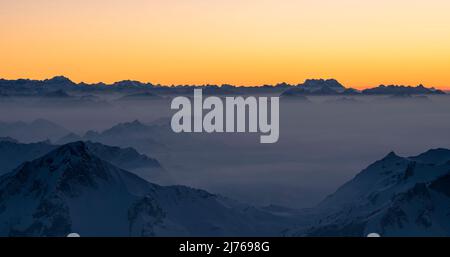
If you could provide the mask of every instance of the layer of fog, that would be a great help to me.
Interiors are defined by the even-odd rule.
[[[259,144],[259,134],[196,135],[190,139],[192,146],[179,148],[172,146],[168,152],[155,156],[175,179],[177,183],[204,189],[246,202],[261,205],[275,204],[298,208],[311,206],[317,203],[368,165],[394,150],[398,155],[408,156],[417,154],[432,148],[450,148],[450,139],[448,135],[450,128],[450,96],[431,96],[426,99],[389,99],[385,96],[375,97],[354,97],[347,99],[331,96],[325,97],[309,97],[310,102],[281,99],[280,138],[278,143],[265,145]],[[15,101],[0,103],[0,121],[7,122],[21,121],[30,122],[36,119],[46,119],[64,127],[73,132],[82,135],[89,130],[102,131],[122,122],[137,120],[146,123],[162,118],[171,116],[170,99],[118,102],[109,100],[105,105],[66,105],[62,103],[44,103],[27,99],[15,99]],[[174,143],[179,138],[189,135],[174,135]]]

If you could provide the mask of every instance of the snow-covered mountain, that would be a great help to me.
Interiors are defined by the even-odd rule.
[[[134,148],[122,148],[104,145],[99,143],[88,142],[84,143],[91,153],[103,160],[107,161],[120,168],[129,170],[147,180],[164,184],[169,184],[173,182],[169,174],[160,164],[157,160],[139,153]],[[44,155],[60,146],[50,144],[46,142],[23,144],[17,142],[5,141],[0,141],[0,175],[8,172],[15,168],[19,165],[27,161],[31,161]]]
[[[278,216],[267,211],[232,201],[205,191],[179,186],[162,187],[148,182],[95,156],[84,142],[76,142],[59,147],[41,158],[23,164],[12,172],[0,177],[0,236],[65,236],[70,233],[75,232],[85,236],[238,236],[250,236],[277,235],[293,221],[292,217]]]
[[[450,150],[442,149],[434,149],[415,157],[403,158],[392,152],[382,159],[371,165],[360,173],[353,179],[341,187],[333,194],[323,201],[315,211],[318,219],[312,227],[298,231],[295,235],[330,236],[364,236],[370,233],[378,233],[384,236],[450,236]]]
[[[122,148],[104,145],[100,143],[86,142],[86,145],[90,152],[98,157],[124,169],[133,169],[149,167],[161,167],[159,162],[155,159],[150,158],[145,155],[138,153],[135,149],[131,148]]]

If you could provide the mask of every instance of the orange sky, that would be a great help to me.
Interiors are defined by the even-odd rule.
[[[0,0],[0,77],[10,79],[23,78],[42,79],[64,74],[77,82],[111,82],[126,79],[165,84],[218,84],[227,83],[241,85],[273,84],[279,82],[299,83],[308,78],[336,78],[347,86],[361,88],[384,84],[422,84],[443,88],[450,88],[450,0],[202,0]]]

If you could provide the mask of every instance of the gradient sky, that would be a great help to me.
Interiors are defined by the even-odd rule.
[[[111,82],[126,79],[165,84],[220,84],[255,85],[281,82],[298,83],[307,78],[336,78],[347,86],[361,88],[383,84],[422,84],[443,88],[450,88],[450,1],[446,0],[220,0],[0,0],[0,77],[11,79],[22,78],[42,79],[58,75],[65,75],[77,82]]]

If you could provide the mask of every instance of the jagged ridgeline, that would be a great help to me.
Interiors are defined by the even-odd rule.
[[[92,84],[82,83],[76,83],[63,76],[58,76],[51,79],[41,80],[32,80],[26,79],[10,80],[0,79],[0,98],[5,99],[9,97],[31,97],[29,96],[41,97],[48,101],[58,99],[65,99],[66,103],[71,101],[75,104],[99,102],[95,95],[80,95],[80,93],[110,93],[112,92],[126,94],[115,100],[121,102],[147,100],[160,100],[161,96],[173,94],[192,94],[195,88],[202,88],[205,95],[238,95],[252,93],[274,93],[285,97],[289,97],[305,95],[412,95],[445,94],[445,92],[434,88],[428,88],[422,85],[415,86],[391,85],[386,86],[382,85],[375,87],[362,90],[346,87],[334,79],[309,79],[302,83],[296,84],[281,83],[274,85],[237,86],[225,84],[221,85],[162,85],[129,80],[120,81],[112,84],[98,83]]]

